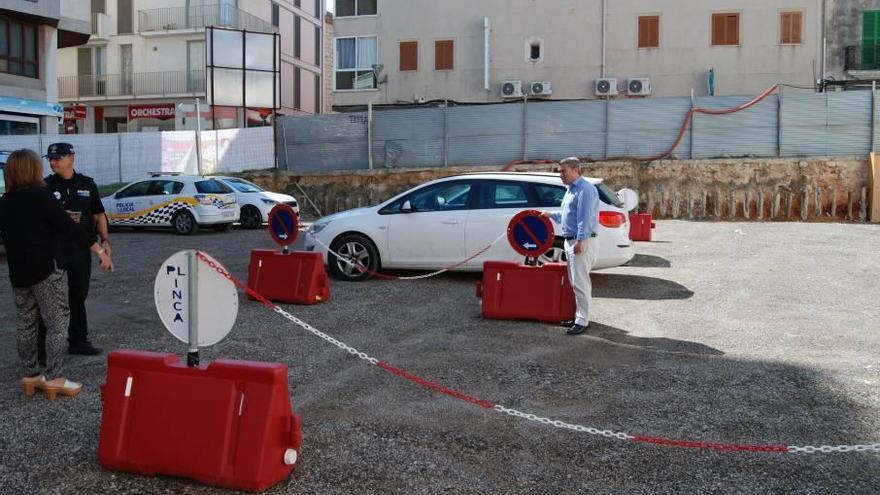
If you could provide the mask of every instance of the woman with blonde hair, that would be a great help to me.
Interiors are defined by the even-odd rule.
[[[111,270],[113,265],[110,257],[95,241],[75,227],[74,222],[44,186],[42,161],[36,153],[30,150],[17,150],[9,156],[3,171],[7,192],[0,199],[0,231],[6,247],[10,278],[17,310],[17,348],[24,371],[22,385],[25,395],[30,396],[42,389],[51,401],[58,395],[75,396],[81,389],[81,384],[66,379],[61,371],[64,342],[69,318],[66,273],[57,267],[55,257],[59,241],[71,238],[97,255],[102,269]],[[37,331],[40,318],[47,327],[46,350],[46,367],[42,371],[38,362]]]

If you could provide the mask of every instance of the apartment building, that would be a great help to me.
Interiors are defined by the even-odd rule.
[[[839,83],[844,86],[860,82],[867,87],[875,80],[880,80],[880,0],[827,0],[825,30],[827,39],[825,68],[827,78],[832,84]]]
[[[530,97],[556,99],[669,96],[708,95],[757,94],[777,82],[813,87],[820,76],[822,45],[822,0],[484,0],[477,2],[466,0],[336,0],[334,27],[333,106],[338,109],[374,104],[405,104],[447,99],[462,102],[497,102],[531,93]]]
[[[205,104],[206,90],[206,59],[205,38],[208,26],[279,34],[280,50],[280,69],[279,114],[315,113],[320,110],[320,95],[314,87],[320,87],[322,50],[323,0],[91,0],[92,36],[87,45],[61,51],[59,55],[59,79],[60,99],[67,109],[63,132],[90,133],[196,129],[197,123],[194,101],[200,99],[200,124],[203,129],[269,125],[271,108],[211,107]]]
[[[58,102],[57,74],[58,66],[56,55],[58,48],[75,46],[87,42],[90,32],[89,4],[86,0],[0,0],[0,135],[51,133],[57,132],[57,123],[63,112]]]

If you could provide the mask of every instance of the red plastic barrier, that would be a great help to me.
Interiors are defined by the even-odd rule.
[[[188,369],[177,355],[125,350],[111,352],[108,356],[107,381],[101,388],[103,410],[98,450],[98,461],[106,469],[150,475],[158,474],[191,478],[204,484],[250,491],[263,491],[289,476],[297,462],[302,443],[301,421],[298,415],[292,413],[285,364],[227,360],[218,360],[208,365]]]
[[[652,219],[652,215],[648,213],[630,213],[630,239],[634,241],[645,241],[650,242],[652,239],[652,231],[656,226]]]
[[[529,266],[512,262],[489,261],[484,263],[483,279],[478,293],[482,291],[482,314],[484,318],[495,319],[528,320],[555,323],[574,320],[576,309],[573,291],[567,276],[567,266],[562,263],[550,263],[540,266]]]
[[[315,252],[303,252],[295,251],[285,254],[275,250],[256,249],[251,251],[250,263],[248,273],[248,287],[272,301],[308,305],[320,303],[330,299],[329,281],[323,263],[322,254]]]

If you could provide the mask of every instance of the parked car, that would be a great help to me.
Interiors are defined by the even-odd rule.
[[[527,209],[558,211],[566,189],[558,175],[551,173],[476,173],[453,176],[429,182],[400,194],[377,206],[354,209],[323,217],[311,224],[305,244],[305,250],[322,252],[331,274],[340,279],[355,281],[369,279],[369,274],[327,252],[322,243],[341,255],[355,258],[372,272],[384,268],[407,269],[442,269],[464,260],[489,244],[505,231],[511,218],[520,211]],[[638,202],[635,192],[627,189],[615,193],[598,178],[587,178],[597,188],[600,199],[597,269],[619,266],[628,262],[635,254],[629,235],[628,213]],[[457,269],[479,271],[486,260],[521,260],[504,237],[486,252]],[[565,261],[560,226],[554,224],[556,236],[553,249],[540,258],[540,262]]]
[[[221,180],[234,190],[237,202],[240,208],[240,223],[243,228],[255,229],[268,222],[268,214],[274,206],[280,203],[290,205],[299,215],[299,205],[295,198],[289,195],[264,190],[259,186],[242,178],[215,176],[214,178]]]
[[[185,235],[192,233],[199,226],[209,226],[218,231],[228,230],[231,225],[239,220],[239,209],[233,189],[217,178],[169,174],[154,174],[151,178],[130,183],[113,194],[102,199],[111,227],[130,226],[135,228],[152,227],[172,227],[176,233]]]
[[[6,162],[11,152],[5,151],[0,151],[0,198],[5,194],[5,179],[3,174],[3,170]],[[6,253],[5,244],[1,236],[0,238],[0,255],[5,255]]]
[[[5,151],[0,151],[0,197],[5,193],[5,179],[3,174],[3,170],[6,162],[11,152]]]

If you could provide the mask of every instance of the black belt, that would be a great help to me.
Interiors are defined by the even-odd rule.
[[[575,240],[577,238],[574,236],[569,236],[571,237],[563,236],[563,239],[567,241]],[[592,237],[596,237],[596,233],[593,233],[589,236]]]

